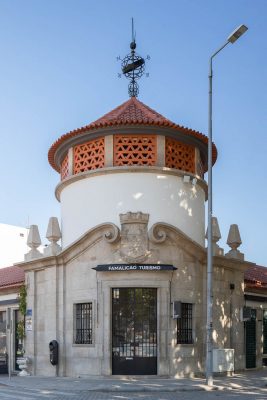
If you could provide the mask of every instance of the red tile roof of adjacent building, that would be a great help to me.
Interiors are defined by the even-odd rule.
[[[245,273],[245,282],[251,287],[263,288],[267,288],[267,267],[260,266],[256,265],[256,266],[249,267],[249,268]]]
[[[24,283],[25,278],[25,274],[23,270],[19,267],[15,266],[10,266],[12,267],[1,268],[0,271],[0,289],[2,289],[12,287],[19,286]]]
[[[55,163],[55,154],[57,150],[64,141],[83,133],[89,131],[101,128],[123,125],[144,125],[162,127],[170,128],[184,133],[190,136],[194,136],[201,141],[206,144],[208,143],[208,137],[200,132],[193,130],[177,124],[169,120],[134,97],[131,98],[116,108],[90,124],[67,133],[61,136],[51,147],[48,154],[48,161],[55,170],[59,171],[58,167]],[[216,161],[217,157],[217,150],[215,145],[213,143],[213,165]]]

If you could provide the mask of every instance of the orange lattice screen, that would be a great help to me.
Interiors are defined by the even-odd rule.
[[[67,154],[64,159],[61,165],[61,180],[66,179],[64,178],[68,177],[69,173],[69,167],[68,158],[68,154]]]
[[[74,149],[74,175],[88,170],[92,170],[104,167],[105,157],[104,150],[105,152],[104,143],[104,138],[100,138],[80,145],[77,145]]]
[[[156,135],[114,135],[114,166],[135,165],[141,165],[152,166],[156,164],[157,155],[156,142]]]
[[[173,168],[181,170],[188,172],[195,173],[195,149],[193,146],[189,145],[179,142],[174,139],[168,138],[166,136],[165,145],[165,161],[166,167]]]

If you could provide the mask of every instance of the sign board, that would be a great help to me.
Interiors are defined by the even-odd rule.
[[[97,266],[93,268],[97,271],[102,271],[102,272],[106,271],[110,272],[131,271],[172,271],[178,269],[172,265],[166,264],[104,264],[102,265],[97,265]]]
[[[32,309],[27,309],[26,313],[25,324],[26,331],[32,331]]]

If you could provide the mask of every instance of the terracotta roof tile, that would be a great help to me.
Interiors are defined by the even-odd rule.
[[[0,269],[0,288],[4,288],[18,284],[23,284],[25,277],[24,271],[19,267],[13,266],[9,267],[3,268]]]
[[[134,97],[133,97],[128,100],[116,108],[90,124],[62,135],[51,147],[48,154],[48,160],[52,167],[59,172],[59,170],[54,159],[56,152],[63,142],[75,136],[85,132],[99,128],[109,127],[119,125],[136,125],[140,124],[143,125],[167,127],[184,133],[197,138],[206,144],[208,143],[208,138],[200,132],[196,131],[174,123],[146,105]],[[217,150],[215,145],[213,143],[213,165],[217,158]]]
[[[256,265],[256,266],[249,267],[249,268],[245,273],[245,282],[252,284],[255,286],[260,287],[267,287],[267,268],[265,267],[260,266]]]

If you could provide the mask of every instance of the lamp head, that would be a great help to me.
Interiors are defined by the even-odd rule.
[[[235,29],[233,33],[227,38],[228,42],[232,43],[232,44],[237,40],[248,30],[247,26],[243,25],[240,25],[239,27]]]

